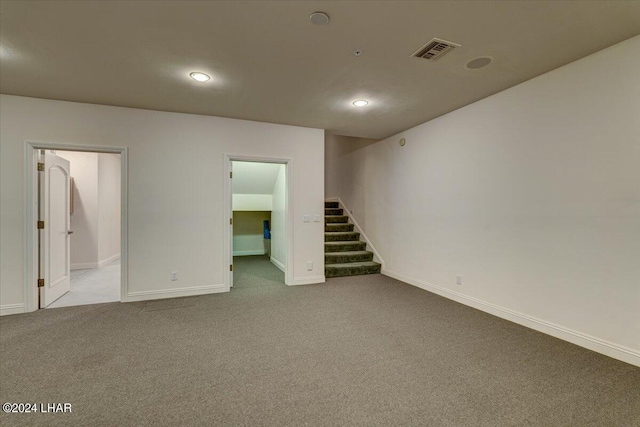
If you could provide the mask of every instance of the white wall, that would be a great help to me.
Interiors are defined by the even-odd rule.
[[[327,198],[336,197],[345,191],[349,191],[350,200],[358,199],[357,204],[362,205],[366,187],[365,182],[356,181],[363,175],[357,168],[360,167],[360,163],[348,164],[344,164],[337,168],[337,162],[348,157],[350,153],[364,148],[369,145],[379,142],[379,140],[335,135],[329,132],[325,132],[325,164],[327,165],[325,173],[325,194]],[[347,183],[342,182],[346,179],[350,181]]]
[[[267,211],[234,211],[233,216],[233,256],[260,255],[265,255],[264,235],[263,220],[271,221],[271,212]]]
[[[74,211],[70,218],[70,226],[74,233],[71,237],[70,254],[72,269],[83,268],[96,268],[99,258],[98,250],[99,232],[99,222],[98,165],[98,153],[62,151],[57,150],[55,154],[70,161],[70,176],[74,178],[75,189],[74,194]]]
[[[224,279],[229,270],[223,255],[229,250],[224,241],[229,214],[224,211],[224,154],[266,157],[291,158],[295,184],[293,199],[293,283],[323,282],[323,229],[321,223],[302,223],[302,214],[319,214],[323,213],[324,179],[324,146],[322,130],[205,116],[162,112],[0,95],[0,104],[0,305],[6,306],[2,313],[17,312],[24,303],[24,194],[25,141],[55,142],[78,145],[128,147],[128,249],[128,300],[158,298],[225,291]],[[317,267],[312,271],[306,271],[306,261],[313,261]],[[172,283],[170,271],[179,271],[179,280]]]
[[[271,194],[232,194],[232,205],[234,211],[271,211],[273,204]]]
[[[326,175],[336,177],[328,195],[342,198],[381,254],[387,269],[385,273],[473,306],[635,364],[640,364],[640,54],[640,40],[638,36],[385,140],[353,150],[335,151],[336,139],[327,138],[327,150],[338,154],[327,160]],[[461,287],[455,284],[457,274],[464,276]],[[400,147],[397,140],[406,138],[406,147]]]
[[[273,208],[271,218],[271,260],[277,266],[283,270],[286,266],[286,236],[285,232],[286,228],[285,218],[286,196],[286,169],[285,165],[278,165],[279,167],[277,178],[273,190]],[[315,269],[324,268],[324,256],[323,254],[322,264],[314,264]]]
[[[233,174],[232,185],[232,200],[233,211],[272,211],[272,195],[274,187],[280,168],[280,164],[242,161],[232,161]]]
[[[70,174],[74,179],[75,186],[74,199],[74,212],[71,216],[71,228],[74,232],[71,238],[71,269],[78,269],[95,268],[105,265],[119,257],[120,253],[120,211],[121,197],[120,178],[121,170],[120,155],[100,153],[64,151],[56,150],[57,155],[70,161]]]
[[[99,204],[98,208],[99,226],[98,230],[99,234],[98,245],[98,262],[100,267],[120,257],[121,221],[121,156],[117,154],[100,153],[98,156],[98,198]]]
[[[233,171],[232,190],[233,194],[272,194],[279,170],[279,164],[272,163],[241,161],[232,161],[232,167]]]

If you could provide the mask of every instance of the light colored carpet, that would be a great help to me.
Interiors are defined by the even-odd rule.
[[[163,426],[221,425],[230,426],[358,425],[363,426],[640,426],[640,369],[489,315],[381,275],[358,276],[330,279],[326,284],[288,287],[271,278],[279,277],[265,256],[236,262],[236,285],[231,293],[140,303],[114,303],[47,310],[0,318],[0,401],[5,402],[71,402],[73,414],[1,414],[0,425]]]

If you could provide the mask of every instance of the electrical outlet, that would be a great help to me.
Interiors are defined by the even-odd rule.
[[[457,275],[456,278],[456,284],[458,285],[462,285],[462,277],[461,275]]]
[[[172,273],[171,271],[171,281],[177,281],[178,279],[178,273],[177,271],[173,271]]]
[[[307,263],[307,271],[312,271],[313,269],[313,262],[309,261]]]

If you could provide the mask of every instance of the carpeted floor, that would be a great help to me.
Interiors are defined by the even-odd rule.
[[[169,426],[215,425],[236,426],[358,425],[363,426],[640,426],[640,369],[489,315],[381,275],[332,278],[326,284],[289,287],[282,284],[277,270],[265,258],[236,262],[236,283],[231,293],[129,304],[114,303],[47,310],[0,318],[0,398],[1,402],[72,403],[72,414],[1,414],[0,425]]]
[[[286,288],[284,280],[284,273],[271,263],[268,256],[240,256],[233,258],[234,270],[234,283],[232,291],[245,291],[261,293],[273,291],[277,289]]]

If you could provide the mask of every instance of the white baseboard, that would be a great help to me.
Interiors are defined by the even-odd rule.
[[[120,258],[121,254],[117,252],[117,254],[96,262],[80,263],[73,263],[69,266],[71,270],[92,269],[103,267],[107,265]]]
[[[25,307],[23,303],[18,303],[20,304],[13,304],[1,305],[0,308],[0,316],[11,315],[16,314],[20,314],[25,312]]]
[[[640,366],[640,352],[630,348],[616,344],[585,334],[527,315],[486,302],[448,289],[402,275],[389,269],[382,269],[382,274],[431,292],[452,300],[524,326],[591,350],[636,366]]]
[[[120,259],[121,254],[119,253],[99,261],[98,264],[98,268],[103,267],[119,259]]]
[[[88,263],[74,263],[70,265],[70,269],[72,270],[93,269],[98,268],[99,264],[98,262],[90,262]]]
[[[270,259],[271,263],[272,263],[283,272],[285,272],[285,265],[283,264],[279,261],[272,257]]]
[[[261,255],[265,255],[265,252],[263,248],[262,250],[258,250],[240,251],[233,251],[233,256],[248,256]]]
[[[217,284],[215,285],[195,286],[191,287],[167,289],[159,290],[147,291],[129,292],[124,302],[129,302],[150,300],[172,298],[179,297],[194,296],[208,294],[227,292],[225,284]]]
[[[320,275],[322,276],[314,276],[306,277],[294,278],[293,284],[294,286],[301,285],[303,285],[325,283],[326,280],[324,275]]]

